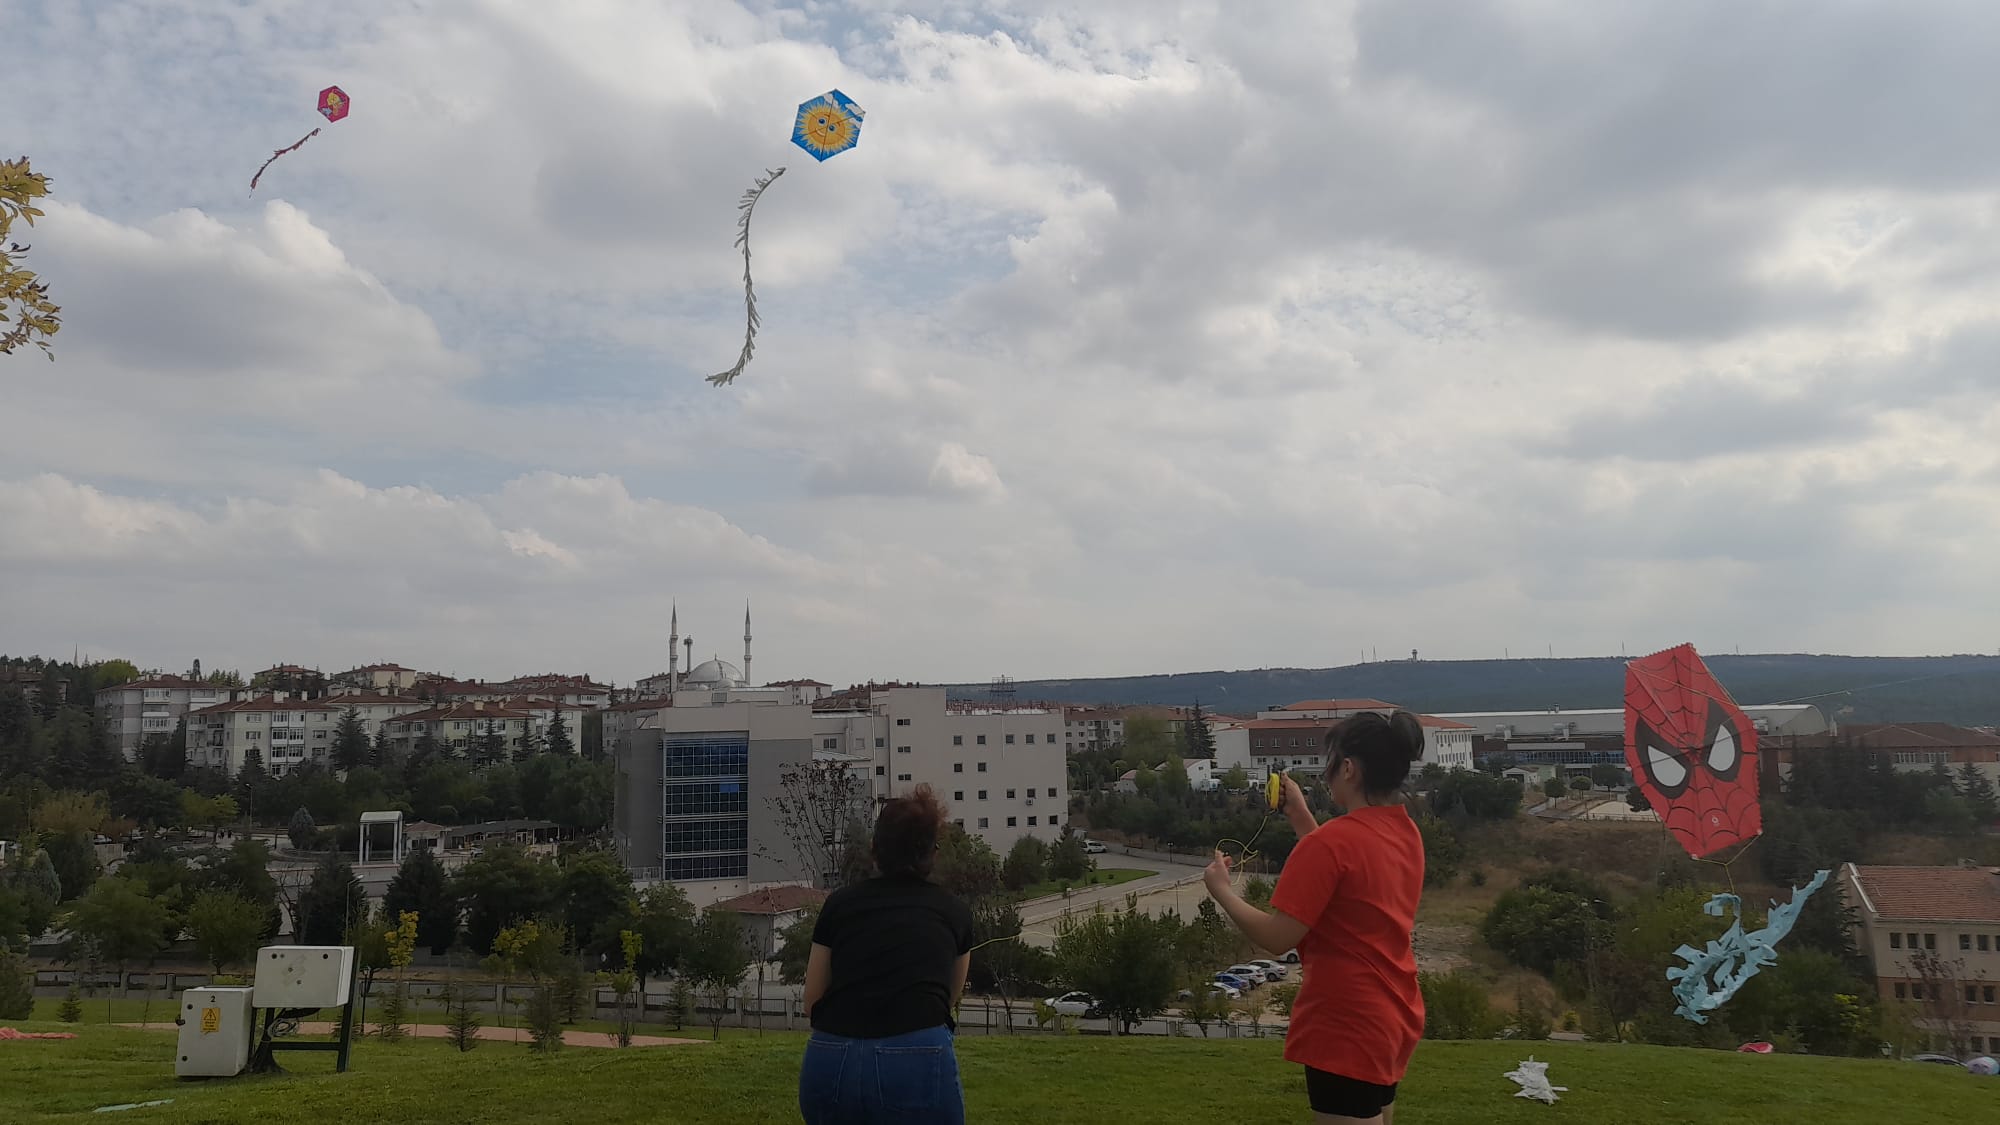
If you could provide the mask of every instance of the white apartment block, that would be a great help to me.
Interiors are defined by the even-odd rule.
[[[1919,1023],[1936,1033],[1947,1031],[1938,1021],[1958,1024],[1973,1054],[2000,1055],[2000,869],[1973,866],[1933,867],[1858,866],[1850,862],[1839,869],[1840,892],[1857,917],[1857,944],[1872,966],[1881,1000],[1918,1005]],[[1926,959],[1933,958],[1945,972],[1927,977],[1911,963],[1920,950]]]
[[[217,704],[189,714],[186,760],[190,767],[214,768],[232,776],[239,772],[250,749],[258,749],[266,772],[279,776],[308,761],[329,767],[335,728],[344,709],[330,702],[290,700],[274,696],[261,696]]]
[[[1326,738],[1340,721],[1363,712],[1392,713],[1397,707],[1377,700],[1314,700],[1260,713],[1256,719],[1218,725],[1213,731],[1218,767],[1240,766],[1256,777],[1278,769],[1323,772],[1327,763]],[[1476,727],[1433,715],[1417,715],[1425,736],[1425,752],[1417,768],[1433,763],[1449,770],[1473,770]]]
[[[191,711],[227,701],[232,694],[229,688],[180,676],[154,674],[123,684],[97,690],[95,704],[118,748],[128,760],[132,758],[146,737],[153,734],[170,735],[179,721]]]
[[[389,663],[362,666],[333,676],[329,682],[330,694],[353,692],[396,694],[413,690],[418,685],[419,673],[398,664]]]

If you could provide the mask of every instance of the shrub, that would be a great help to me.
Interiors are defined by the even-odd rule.
[[[13,1020],[27,1020],[33,1017],[32,973],[25,958],[0,947],[0,1019]]]
[[[79,1022],[82,1017],[82,1009],[80,995],[77,984],[73,982],[70,986],[61,1005],[58,1010],[58,1017],[62,1022],[73,1023]]]
[[[1448,974],[1419,973],[1419,983],[1426,1009],[1426,1017],[1423,1037],[1430,1039],[1483,1039],[1492,1037],[1496,1028],[1485,986],[1473,974],[1461,969]]]

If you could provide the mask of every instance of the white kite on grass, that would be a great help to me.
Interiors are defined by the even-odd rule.
[[[1568,1087],[1551,1087],[1546,1074],[1549,1063],[1535,1061],[1532,1056],[1529,1060],[1519,1063],[1517,1069],[1503,1075],[1522,1087],[1515,1096],[1540,1100],[1552,1105],[1557,1099],[1557,1092],[1568,1092]]]

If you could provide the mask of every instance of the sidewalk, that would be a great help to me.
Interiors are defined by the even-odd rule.
[[[618,1043],[613,1033],[571,1030],[563,1033],[564,1045],[574,1047],[615,1048]],[[480,1026],[476,1036],[483,1041],[529,1043],[530,1039],[527,1029]],[[706,1043],[705,1040],[634,1034],[631,1041],[633,1047],[649,1047]],[[428,1038],[449,1038],[449,1028],[444,1025],[407,1025],[407,1030],[412,1036]],[[331,1022],[304,1022],[299,1025],[298,1033],[304,1035],[328,1035],[337,1033],[338,1025]],[[117,1026],[150,1030],[178,1031],[178,1025],[170,1022],[155,1022],[150,1024],[124,1023]],[[367,1024],[371,1035],[380,1025]]]

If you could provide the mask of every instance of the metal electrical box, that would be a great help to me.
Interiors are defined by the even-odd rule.
[[[254,1003],[257,1008],[312,1009],[341,1006],[348,1002],[354,973],[354,949],[348,946],[269,946],[259,950],[254,981]]]
[[[183,992],[175,1070],[177,1077],[232,1077],[242,1073],[248,1062],[253,1034],[252,988],[210,987]]]

